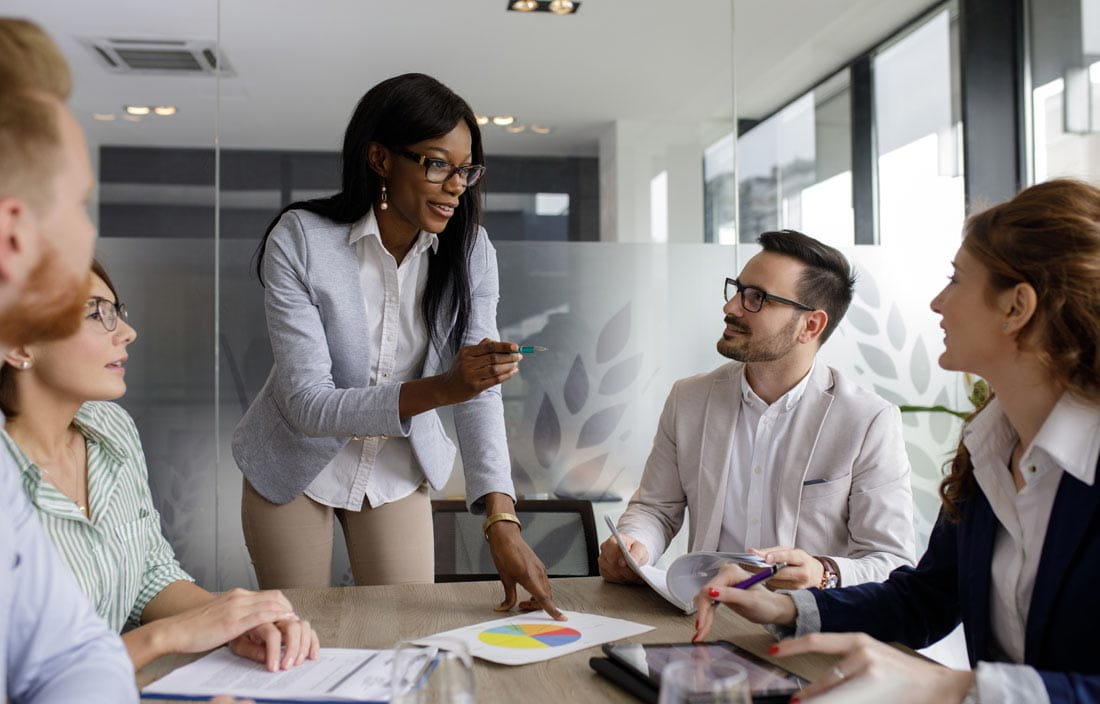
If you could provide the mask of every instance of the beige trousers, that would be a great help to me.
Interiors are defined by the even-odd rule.
[[[261,589],[329,586],[333,555],[333,518],[340,520],[346,542],[356,586],[434,582],[434,543],[431,506],[427,484],[402,500],[372,508],[365,502],[361,511],[337,509],[318,503],[304,494],[283,505],[272,504],[261,495],[244,479],[241,513],[244,536]]]

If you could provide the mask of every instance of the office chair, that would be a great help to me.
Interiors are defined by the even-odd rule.
[[[516,505],[516,513],[523,525],[523,537],[543,563],[550,577],[598,576],[598,541],[592,505],[588,500],[519,500]],[[435,543],[435,582],[450,582],[495,580],[499,578],[481,529],[484,516],[470,514],[464,500],[432,500]]]

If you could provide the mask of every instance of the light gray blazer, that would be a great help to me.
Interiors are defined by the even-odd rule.
[[[232,445],[234,459],[249,482],[268,500],[281,505],[297,497],[353,436],[408,436],[415,458],[433,489],[443,487],[452,471],[456,450],[434,410],[402,420],[398,414],[400,383],[369,385],[371,362],[367,317],[359,280],[359,262],[349,237],[352,224],[340,224],[302,209],[285,213],[269,237],[263,259],[266,316],[274,363],[266,382],[236,428]],[[514,495],[499,386],[493,387],[471,400],[453,406],[456,431],[462,447],[467,496],[473,510],[484,510],[477,500],[492,491]],[[483,228],[479,228],[470,260],[472,307],[465,345],[474,344],[484,338],[497,339],[496,310],[499,297],[496,253]],[[438,352],[430,343],[422,376],[433,376],[449,368],[453,356],[448,348]],[[440,322],[440,330],[449,335],[454,319]]]
[[[842,585],[884,580],[892,569],[915,561],[909,462],[903,442],[899,408],[857,386],[821,362],[815,366],[789,428],[789,465],[779,468],[774,507],[780,544],[805,550],[812,555],[831,557],[839,566]],[[729,472],[749,470],[730,466],[745,365],[733,361],[709,373],[676,381],[667,399],[639,487],[618,524],[620,530],[644,542],[655,562],[682,526],[687,508],[690,551],[714,551],[719,543]]]

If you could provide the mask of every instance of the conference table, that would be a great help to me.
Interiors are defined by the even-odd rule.
[[[467,582],[460,583],[284,590],[298,614],[312,623],[325,647],[386,649],[401,641],[507,616],[491,609],[502,600],[503,590],[499,582]],[[528,704],[558,704],[569,701],[634,702],[638,701],[598,675],[587,665],[590,657],[602,655],[599,648],[592,648],[539,663],[515,667],[475,660],[476,689],[478,702],[521,702]],[[552,579],[553,598],[559,609],[597,614],[648,624],[655,629],[625,641],[642,643],[687,642],[693,634],[693,617],[685,615],[647,587],[608,584],[598,577]],[[778,660],[767,655],[767,648],[775,641],[765,630],[722,607],[709,638],[730,641],[811,680],[836,663],[834,656],[806,655]],[[136,673],[140,688],[200,655],[162,657]]]

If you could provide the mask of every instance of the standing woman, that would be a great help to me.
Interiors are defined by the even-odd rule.
[[[520,356],[514,343],[497,342],[498,273],[494,247],[481,227],[478,183],[484,171],[481,136],[474,114],[465,101],[435,79],[421,74],[404,74],[379,83],[360,100],[344,136],[342,190],[331,197],[291,204],[274,220],[260,247],[258,273],[265,287],[265,308],[274,361],[269,377],[236,429],[232,452],[244,475],[242,516],[245,538],[260,584],[267,588],[329,585],[334,517],[341,521],[357,585],[432,582],[434,577],[433,534],[429,487],[442,488],[452,469],[456,450],[434,409],[451,404],[461,449],[470,510],[488,514],[483,527],[505,590],[501,611],[515,606],[517,582],[533,595],[520,608],[544,609],[559,619],[543,565],[519,534],[499,384],[517,374]]]
[[[712,603],[724,602],[749,620],[793,628],[800,637],[774,646],[771,654],[785,656],[814,651],[838,654],[844,659],[799,696],[805,698],[839,686],[838,697],[864,691],[868,701],[1005,704],[1100,703],[1100,658],[1096,630],[1100,620],[1100,484],[1097,473],[1100,456],[1100,189],[1075,181],[1055,180],[1028,188],[1009,201],[969,218],[949,283],[930,305],[942,318],[946,349],[939,361],[942,368],[973,373],[987,379],[996,395],[965,424],[959,449],[940,488],[943,505],[926,552],[917,567],[898,567],[884,583],[777,593],[762,588],[738,589],[731,586],[747,575],[734,566],[726,569],[695,598],[700,610],[696,638],[705,637],[713,620]],[[955,671],[904,653],[880,641],[922,648],[945,637],[962,621],[972,671]]]

